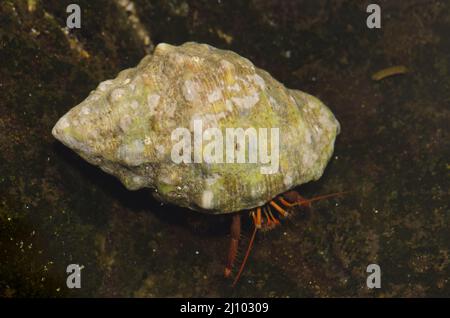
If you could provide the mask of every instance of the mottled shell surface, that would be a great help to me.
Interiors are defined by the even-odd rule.
[[[247,59],[231,51],[221,50],[208,45],[190,42],[177,47],[162,43],[157,46],[153,54],[144,57],[137,67],[121,71],[115,79],[104,81],[80,104],[73,108],[58,121],[52,132],[55,137],[90,163],[115,176],[131,191],[148,186],[159,200],[209,213],[228,213],[262,205],[277,195],[301,184],[320,178],[333,152],[335,138],[339,131],[339,124],[329,109],[315,97],[300,91],[286,88],[265,71],[256,67]],[[175,128],[184,127],[193,132],[193,121],[202,119],[203,129],[214,127],[221,129],[233,127],[240,128],[279,128],[279,168],[276,173],[266,174],[261,173],[262,163],[176,163],[172,160],[171,153],[174,142],[170,137]]]

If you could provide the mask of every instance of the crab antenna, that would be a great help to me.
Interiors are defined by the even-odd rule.
[[[239,271],[236,276],[232,284],[232,287],[235,287],[242,273],[248,258],[253,245],[254,240],[256,235],[257,229],[257,227],[255,226],[253,231],[252,236],[249,243],[245,256],[241,264]]]
[[[324,199],[337,196],[346,194],[350,192],[351,191],[346,191],[342,192],[339,192],[323,195],[311,198],[312,199],[307,199],[296,201],[298,202],[293,203],[293,205],[301,205],[303,204],[321,200]]]

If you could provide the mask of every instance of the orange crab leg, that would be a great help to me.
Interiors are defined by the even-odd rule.
[[[273,221],[272,220],[269,215],[265,206],[262,209],[264,214],[266,218],[266,227],[271,228],[272,226]]]
[[[288,207],[292,207],[296,206],[301,205],[307,201],[307,199],[300,195],[298,192],[294,191],[289,191],[280,196],[279,198],[280,202],[286,206]],[[310,207],[310,203],[305,204],[309,207]]]
[[[229,277],[231,275],[231,271],[235,261],[237,253],[239,243],[239,239],[241,230],[241,224],[240,215],[236,213],[233,217],[231,227],[231,236],[228,256],[227,263],[224,271],[224,275],[225,277]]]
[[[269,201],[271,202],[269,204],[277,210],[282,216],[286,217],[288,215],[287,211],[286,211],[273,201]]]
[[[257,207],[256,214],[256,218],[255,227],[259,229],[261,228],[261,207]]]
[[[256,225],[257,222],[256,215],[254,211],[252,211],[251,210],[250,215],[252,218],[255,225]]]
[[[270,208],[266,209],[268,210],[269,216],[270,216],[272,220],[275,224],[276,225],[280,224],[280,222],[272,213],[271,209]]]
[[[280,198],[278,198],[281,203],[286,207],[291,207],[295,206],[295,203],[291,203],[286,200],[281,196],[278,197]]]

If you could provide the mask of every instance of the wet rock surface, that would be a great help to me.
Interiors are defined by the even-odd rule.
[[[382,11],[382,29],[370,31],[366,26],[366,4],[347,1],[299,1],[295,5],[276,1],[217,2],[207,1],[134,1],[133,10],[121,1],[76,1],[82,9],[82,29],[68,31],[64,29],[69,1],[7,1],[0,3],[0,226],[0,294],[4,297],[31,296],[121,296],[132,297],[199,296],[296,297],[371,296],[375,297],[446,296],[450,295],[448,179],[450,147],[448,129],[450,94],[449,55],[450,5],[443,1],[379,1]],[[88,164],[53,139],[50,131],[57,119],[87,96],[98,83],[137,63],[157,43],[181,44],[187,41],[205,42],[220,48],[233,50],[265,69],[286,86],[309,92],[324,101],[340,121],[343,130],[337,139],[334,157],[319,181],[297,188],[306,198],[338,191],[352,191],[343,197],[316,202],[311,211],[298,211],[278,229],[259,234],[240,284],[234,290],[222,276],[230,219],[226,216],[205,215],[154,201],[148,191],[128,192],[117,180]],[[66,266],[72,263],[82,265],[82,289],[66,288]],[[382,288],[371,290],[366,287],[367,264],[379,263],[382,273]],[[371,75],[381,69],[400,64],[408,67],[408,73],[373,82]],[[144,27],[150,36],[150,44],[136,27]],[[250,234],[250,220],[245,218],[244,233]]]

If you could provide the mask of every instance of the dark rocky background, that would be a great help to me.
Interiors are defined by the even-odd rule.
[[[450,296],[449,269],[450,73],[450,3],[446,1],[378,1],[382,9],[382,29],[372,31],[365,26],[367,1],[326,0],[312,1],[199,1],[134,1],[134,10],[123,1],[2,0],[0,8],[0,297],[34,296],[49,297],[112,296],[138,297],[193,296],[302,297],[367,296],[372,297]],[[297,188],[306,197],[340,191],[353,191],[343,197],[316,202],[312,211],[300,211],[276,230],[259,235],[240,283],[234,290],[222,276],[228,241],[229,217],[209,216],[155,202],[147,191],[128,192],[118,181],[86,163],[52,138],[51,129],[58,118],[83,99],[101,81],[113,77],[122,69],[133,66],[159,42],[178,44],[186,41],[205,42],[221,48],[234,50],[268,71],[286,86],[303,90],[321,98],[335,113],[342,126],[334,157],[320,181]],[[66,6],[74,1],[82,7],[82,29],[65,32]],[[70,290],[66,287],[66,266],[71,263],[83,264],[82,289]],[[370,290],[366,287],[366,266],[372,263],[380,264],[382,272],[382,289]],[[408,66],[409,73],[376,81],[371,80],[372,73],[399,63]],[[250,221],[246,219],[245,233],[250,234]]]

